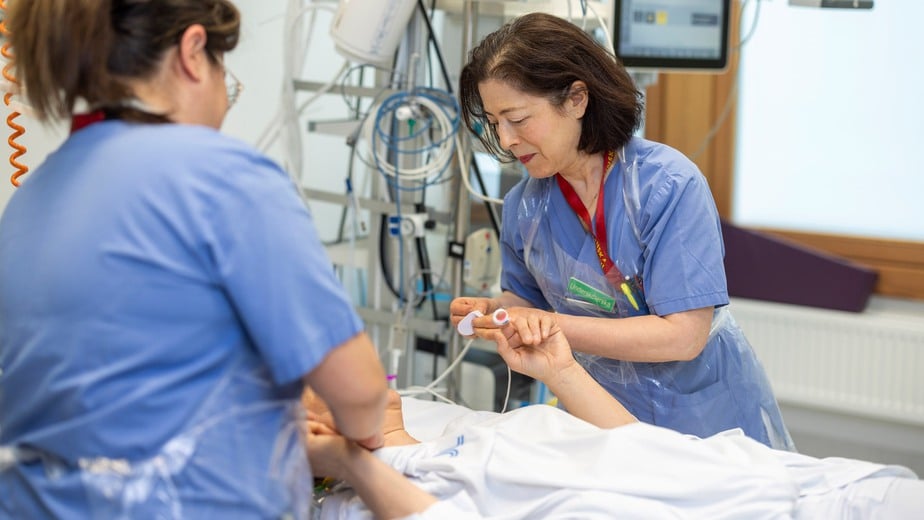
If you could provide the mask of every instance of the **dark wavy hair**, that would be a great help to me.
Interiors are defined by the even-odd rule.
[[[488,123],[478,86],[483,80],[499,80],[527,94],[546,97],[554,107],[562,107],[574,82],[580,80],[587,84],[588,106],[582,121],[582,130],[578,148],[587,154],[619,149],[627,143],[640,124],[643,103],[642,96],[631,77],[619,61],[590,35],[569,21],[546,13],[530,13],[516,18],[487,36],[471,51],[468,62],[461,71],[459,95],[463,121],[470,131],[476,134],[486,149],[505,162],[515,160],[514,156],[501,148],[496,133]]]
[[[137,120],[163,120],[160,116],[125,107],[125,101],[133,96],[125,80],[144,78],[153,75],[167,49],[176,44],[189,26],[200,23],[207,32],[206,48],[212,61],[238,44],[241,14],[230,0],[18,0],[8,11],[6,23],[17,78],[22,81],[27,99],[40,120],[70,117],[79,98],[94,107],[105,107],[122,112],[121,117]]]

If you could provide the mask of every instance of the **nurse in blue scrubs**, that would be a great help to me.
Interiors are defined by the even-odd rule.
[[[729,300],[723,263],[724,249],[718,214],[708,184],[696,165],[675,149],[634,136],[642,114],[642,97],[628,73],[607,50],[574,24],[549,14],[533,13],[519,17],[484,38],[473,51],[460,76],[460,103],[465,124],[498,159],[522,163],[529,175],[505,195],[501,233],[502,264],[501,295],[493,298],[456,298],[450,306],[454,324],[476,309],[486,315],[497,308],[523,307],[535,309],[517,319],[536,319],[544,312],[554,312],[582,365],[639,420],[703,437],[736,427],[772,448],[794,449],[764,370],[728,309]],[[517,335],[509,341],[532,345],[539,335]]]
[[[218,131],[240,88],[224,61],[239,40],[240,14],[230,0],[29,0],[12,3],[4,18],[27,100],[41,120],[70,119],[72,129],[62,145],[23,178],[0,218],[0,519],[308,519],[313,480],[303,442],[300,397],[306,385],[334,405],[337,429],[369,449],[381,446],[387,391],[385,374],[363,324],[333,272],[311,216],[286,172],[256,149]]]

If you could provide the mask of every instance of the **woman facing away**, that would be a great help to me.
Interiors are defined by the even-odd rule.
[[[15,191],[0,221],[0,518],[307,518],[311,477],[300,430],[304,416],[298,396],[308,383],[329,403],[338,432],[367,448],[380,447],[387,388],[383,370],[361,322],[333,272],[309,214],[287,174],[258,151],[217,131],[241,87],[223,62],[238,41],[240,13],[228,0],[21,0],[11,4],[5,18],[16,69],[30,104],[41,119],[73,119],[71,135]]]

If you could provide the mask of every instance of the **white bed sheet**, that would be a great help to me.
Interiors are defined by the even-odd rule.
[[[425,398],[405,397],[402,400],[402,411],[407,431],[415,438],[422,441],[427,441],[435,439],[443,435],[444,431],[459,420],[471,422],[480,417],[488,417],[497,414],[493,412],[475,411],[460,405],[451,404],[441,401],[433,401]]]
[[[898,479],[914,487],[905,487],[903,493],[909,497],[924,496],[924,484],[905,468],[847,459],[820,459],[770,449],[734,430],[702,440],[642,423],[605,431],[579,421],[560,410],[538,405],[504,414],[471,411],[463,407],[405,397],[402,408],[409,433],[424,442],[417,446],[381,449],[376,454],[455,511],[493,519],[573,518],[589,519],[620,518],[874,518],[871,513],[885,501]],[[373,518],[356,497],[344,492],[327,500],[321,518],[358,520]],[[420,519],[447,518],[444,507],[439,516],[420,514]],[[909,511],[924,511],[923,504],[911,504]]]

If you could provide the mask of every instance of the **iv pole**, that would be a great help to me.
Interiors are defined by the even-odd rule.
[[[468,233],[470,214],[470,204],[469,193],[462,185],[461,175],[470,175],[470,170],[467,158],[471,157],[471,146],[467,134],[460,131],[457,135],[457,153],[460,158],[460,170],[459,175],[453,177],[452,188],[457,197],[453,243],[457,245],[464,244]],[[462,53],[462,63],[466,62],[468,52],[473,47],[476,28],[477,14],[473,0],[465,0],[463,8]],[[464,290],[463,267],[464,262],[461,255],[450,255],[449,259],[453,262],[451,276],[453,298],[462,296]],[[454,402],[458,401],[460,397],[461,379],[461,363],[452,370],[447,379],[447,397]],[[449,336],[446,360],[455,360],[461,352],[462,337],[451,330]]]

